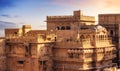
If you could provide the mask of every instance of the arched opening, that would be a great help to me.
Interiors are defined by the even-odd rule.
[[[85,39],[85,36],[83,35],[80,36],[80,40],[82,43]]]
[[[61,30],[65,30],[65,27],[63,26],[62,25]]]
[[[86,35],[86,40],[89,44],[90,42],[90,35]]]
[[[55,36],[55,40],[56,42],[56,38]]]
[[[104,35],[100,35],[100,40],[104,40]]]
[[[19,33],[15,32],[13,33],[16,35]]]
[[[70,30],[71,29],[70,26],[66,26],[66,30]]]
[[[113,30],[110,30],[110,36],[113,36]]]
[[[103,39],[103,35],[99,35],[99,40],[102,40]]]
[[[60,30],[60,27],[56,27],[56,30]]]
[[[107,34],[106,36],[105,34],[105,40],[109,39],[108,38]]]

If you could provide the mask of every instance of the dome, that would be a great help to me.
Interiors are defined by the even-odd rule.
[[[107,32],[106,28],[100,25],[98,25],[94,27],[94,30],[97,32],[101,32],[102,31]]]

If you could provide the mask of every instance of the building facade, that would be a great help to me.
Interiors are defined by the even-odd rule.
[[[21,28],[17,28],[5,29],[5,42],[4,48],[5,46],[6,66],[6,71],[117,71],[116,68],[116,63],[112,63],[114,62],[112,61],[116,56],[115,52],[116,52],[115,44],[114,46],[111,41],[113,40],[109,39],[107,30],[103,27],[98,25],[94,25],[94,17],[85,16],[81,15],[81,11],[74,11],[74,16],[48,16],[47,19],[47,30],[32,30],[32,27],[29,25],[25,25]]]
[[[2,37],[0,39],[0,71],[6,71],[6,59],[5,46],[5,39],[6,38]]]
[[[31,30],[31,26],[27,25],[24,25],[21,29],[17,28],[18,29],[6,29],[5,31],[6,43],[5,47],[6,49],[6,53],[7,61],[6,59],[7,67],[7,71],[53,71],[51,70],[52,66],[51,68],[52,61],[51,57],[52,55],[53,39],[51,38],[54,38],[54,35],[50,34],[46,31],[38,30]]]
[[[83,15],[81,11],[79,9],[78,11],[74,11],[73,14],[74,15],[66,16],[47,16],[47,21],[46,19],[47,25],[47,30],[71,30],[69,29],[74,30],[82,28],[81,27],[81,25],[95,25],[95,17],[91,16],[87,16]]]
[[[109,37],[112,37],[112,41],[116,46],[117,51],[116,55],[117,53],[117,58],[115,58],[115,62],[118,63],[119,68],[120,66],[120,37],[119,39],[120,35],[120,14],[99,14],[99,18],[98,16],[99,20],[99,24],[105,27],[107,30],[109,34],[108,33]]]

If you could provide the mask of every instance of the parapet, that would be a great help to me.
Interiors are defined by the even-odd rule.
[[[78,11],[74,11],[73,14],[75,16],[81,16],[82,14],[81,10],[76,10]]]
[[[21,28],[29,29],[33,28],[30,26],[32,25],[23,25],[23,27]]]
[[[31,30],[32,26],[31,28],[31,25],[23,25],[22,29],[23,33],[23,35]]]

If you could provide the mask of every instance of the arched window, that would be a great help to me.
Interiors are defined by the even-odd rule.
[[[85,36],[83,35],[80,36],[80,41],[83,42],[81,41],[85,40]]]
[[[103,36],[101,35],[99,35],[99,40],[102,40]]]
[[[66,26],[66,30],[70,30],[71,29],[70,26]]]
[[[85,42],[86,40],[89,45],[90,41],[90,35],[87,35],[85,37],[86,39]]]
[[[54,38],[56,42],[56,37],[54,37]]]
[[[63,26],[62,25],[61,30],[65,30],[65,27]]]
[[[19,33],[15,32],[13,33],[16,35]]]
[[[110,30],[110,36],[113,36],[113,30]]]
[[[105,41],[107,39],[107,35],[105,35]]]
[[[104,40],[104,35],[101,35],[101,39]]]
[[[56,27],[56,30],[60,30],[60,27]]]

